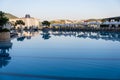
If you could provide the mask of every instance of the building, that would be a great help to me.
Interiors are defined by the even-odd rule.
[[[108,25],[108,27],[117,27],[115,28],[120,27],[120,17],[110,17],[112,18],[107,18],[103,19],[103,21],[102,25]]]
[[[87,23],[88,27],[95,28],[100,28],[101,22],[96,21],[92,21]]]
[[[13,23],[14,23],[18,20],[22,20],[25,24],[25,25],[21,27],[25,28],[25,27],[29,29],[31,27],[35,28],[40,26],[39,21],[39,19],[31,17],[29,14],[26,14],[25,17],[21,18],[12,19],[8,20]],[[16,28],[20,27],[19,24]]]
[[[89,20],[82,21],[82,24],[87,27],[94,28],[100,28],[101,22],[102,24],[101,20],[93,19],[87,19]]]

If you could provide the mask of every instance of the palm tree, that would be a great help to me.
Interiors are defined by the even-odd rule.
[[[5,18],[5,13],[1,11],[0,12],[0,30],[2,30],[4,25],[10,20],[6,17]]]

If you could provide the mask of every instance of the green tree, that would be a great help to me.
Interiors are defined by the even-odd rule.
[[[20,25],[25,25],[25,24],[22,20],[18,20],[15,22],[15,26]]]
[[[5,18],[5,13],[1,11],[0,12],[0,29],[3,29],[3,27],[9,20],[6,16]]]
[[[44,26],[49,27],[51,23],[48,21],[43,21],[42,24]]]
[[[18,20],[15,22],[15,26],[20,25],[21,30],[22,28],[22,26],[25,25],[25,21],[24,23],[22,20]]]
[[[105,22],[107,20],[103,19],[102,18],[101,22]]]

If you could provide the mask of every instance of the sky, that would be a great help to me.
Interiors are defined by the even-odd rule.
[[[0,11],[7,12],[5,13],[10,13],[16,16],[20,17],[24,17],[26,15],[24,14],[29,14],[33,17],[43,20],[47,20],[62,19],[80,20],[84,19],[97,18],[104,18],[109,17],[120,16],[120,0],[0,0]]]

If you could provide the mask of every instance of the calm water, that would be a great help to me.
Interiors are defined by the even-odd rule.
[[[9,53],[9,56],[5,58],[4,57],[0,57],[0,80],[50,80],[48,79],[55,80],[120,80],[120,34],[118,33],[110,33],[100,32],[96,33],[90,32],[44,32],[40,31],[38,32],[23,32],[19,33],[19,37],[13,38],[12,38],[10,42],[4,43],[0,43],[0,46],[1,54],[5,54]]]

